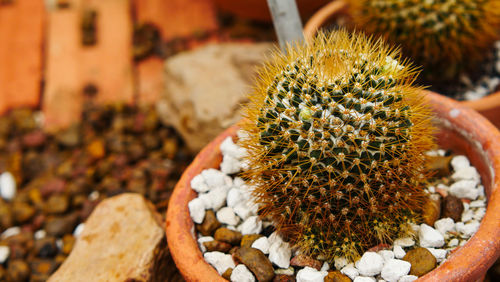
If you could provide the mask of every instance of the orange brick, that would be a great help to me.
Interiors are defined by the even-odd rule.
[[[11,4],[0,6],[0,114],[9,108],[22,106],[37,107],[39,103],[41,83],[42,79],[42,48],[44,36],[44,29],[45,9],[43,0],[17,0]]]

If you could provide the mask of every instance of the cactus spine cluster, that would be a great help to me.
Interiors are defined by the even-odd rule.
[[[247,149],[249,167],[244,176],[254,189],[253,194],[261,209],[261,215],[273,218],[277,229],[305,253],[330,259],[336,256],[345,256],[352,259],[371,246],[393,240],[397,236],[408,235],[411,230],[409,223],[416,222],[427,197],[423,189],[426,175],[423,152],[434,147],[429,111],[424,105],[418,88],[410,86],[416,76],[411,67],[397,61],[398,53],[385,45],[381,40],[374,42],[361,34],[350,34],[343,30],[326,35],[321,33],[312,43],[288,48],[287,55],[276,52],[272,60],[260,70],[256,88],[246,108],[247,121],[242,125],[247,137],[240,139],[240,145]]]
[[[360,29],[369,34],[381,36],[390,43],[402,47],[403,54],[409,57],[415,62],[424,67],[423,71],[428,77],[432,76],[434,81],[444,80],[452,78],[483,60],[488,50],[492,48],[494,41],[500,39],[500,0],[350,0],[352,19],[356,29]]]

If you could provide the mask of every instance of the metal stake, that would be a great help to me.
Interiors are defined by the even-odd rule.
[[[303,28],[295,0],[267,0],[268,5],[272,15],[274,27],[277,35],[280,47],[282,51],[286,51],[286,44],[293,45],[299,42],[304,41]]]

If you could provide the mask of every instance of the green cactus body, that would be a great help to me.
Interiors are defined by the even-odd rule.
[[[390,43],[401,46],[404,55],[411,57],[413,61],[424,67],[423,71],[428,78],[432,75],[434,81],[446,80],[454,77],[462,71],[473,66],[484,58],[494,41],[500,39],[500,0],[349,0],[354,27],[370,34],[381,36]]]
[[[254,188],[253,195],[261,207],[262,216],[272,216],[279,231],[306,253],[333,259],[336,255],[354,258],[368,247],[393,240],[397,236],[411,233],[410,223],[418,221],[421,208],[427,198],[423,189],[426,175],[423,152],[433,147],[432,130],[428,110],[423,104],[419,89],[411,86],[415,73],[411,68],[397,61],[398,53],[386,47],[382,41],[373,42],[359,34],[350,35],[345,31],[338,31],[328,35],[320,34],[314,42],[294,49],[289,47],[286,56],[277,52],[272,61],[261,69],[256,89],[247,108],[247,121],[242,128],[249,134],[238,142],[249,152],[249,169],[244,176]]]

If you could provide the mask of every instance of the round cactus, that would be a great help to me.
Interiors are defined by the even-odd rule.
[[[500,39],[500,0],[349,0],[354,27],[370,34],[381,36],[390,43],[401,46],[404,55],[411,57],[413,61],[424,67],[426,78],[435,81],[446,80],[454,77],[462,71],[481,61],[492,47],[494,41]]]
[[[239,142],[248,152],[247,161],[250,167],[243,175],[253,188],[253,194],[263,216],[271,216],[278,230],[306,253],[332,259],[336,256],[354,258],[366,248],[411,233],[410,223],[419,221],[421,209],[427,198],[424,189],[426,175],[423,152],[434,147],[429,109],[424,106],[419,88],[411,86],[416,74],[412,68],[398,61],[398,53],[385,45],[381,40],[374,42],[360,34],[350,34],[342,30],[326,35],[320,34],[312,43],[288,48],[286,56],[277,51],[272,60],[260,69],[256,88],[246,108],[247,119],[243,126],[244,136]]]

